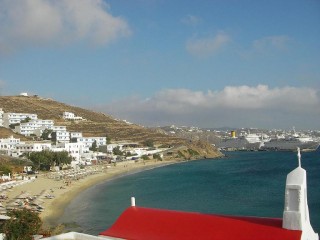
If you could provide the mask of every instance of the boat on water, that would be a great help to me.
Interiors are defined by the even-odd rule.
[[[256,151],[260,149],[260,147],[261,143],[259,142],[254,143],[250,143],[244,138],[231,138],[227,139],[223,139],[222,141],[215,143],[215,147],[222,151]]]
[[[236,137],[232,137],[221,139],[219,142],[215,143],[215,148],[216,146],[219,150],[226,151],[260,151],[258,150],[265,151],[296,151],[297,148],[299,148],[303,151],[314,151],[320,146],[320,141],[315,140],[308,136],[291,135],[287,136],[276,136],[275,138],[271,138],[257,135],[258,134],[247,134],[247,135]]]
[[[280,151],[295,151],[298,147],[303,151],[312,151],[316,150],[319,146],[320,142],[314,141],[308,138],[292,137],[288,138],[280,139],[271,139],[270,141],[263,143],[263,144],[260,148],[261,150]]]
[[[249,134],[237,137],[233,137],[221,139],[219,142],[215,143],[215,147],[216,147],[220,150],[233,151],[237,151],[241,150],[248,151],[255,151],[259,150],[264,143],[265,142],[269,141],[269,139],[264,137],[257,134],[249,133]]]
[[[307,198],[307,179],[306,170],[301,167],[301,160],[300,149],[298,149],[298,167],[293,170],[287,175],[285,191],[285,200],[284,205],[283,218],[269,218],[219,215],[176,211],[141,207],[137,207],[135,203],[135,198],[131,198],[131,207],[127,208],[110,228],[100,233],[99,237],[80,233],[72,232],[44,239],[48,240],[85,239],[116,240],[114,239],[160,240],[164,239],[169,240],[193,239],[212,240],[212,239],[245,240],[319,240],[319,235],[314,232],[310,222]]]

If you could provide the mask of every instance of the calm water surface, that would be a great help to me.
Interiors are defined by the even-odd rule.
[[[187,162],[171,165],[126,176],[94,186],[83,192],[75,198],[67,208],[60,221],[67,224],[69,230],[83,232],[95,235],[111,226],[118,217],[130,204],[130,196],[135,196],[137,206],[207,213],[271,217],[282,217],[284,202],[284,194],[286,175],[298,165],[296,153],[288,152],[226,152],[227,158],[215,160],[203,160]],[[302,154],[302,167],[307,169],[308,197],[311,222],[316,232],[320,232],[320,152],[307,152]]]

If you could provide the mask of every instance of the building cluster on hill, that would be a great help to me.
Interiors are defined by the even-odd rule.
[[[294,127],[289,130],[274,129],[270,130],[266,129],[250,128],[246,128],[232,129],[228,128],[218,129],[211,129],[205,128],[203,129],[195,127],[189,127],[185,126],[179,127],[173,125],[171,126],[161,127],[160,129],[170,136],[176,136],[193,140],[198,140],[198,139],[206,141],[210,143],[220,150],[227,151],[296,151],[298,146],[303,151],[313,151],[319,148],[320,142],[320,130],[314,130],[296,131]]]
[[[131,156],[140,157],[144,155],[153,154],[160,151],[156,149],[150,150],[133,143],[127,143],[107,144],[107,137],[84,137],[81,132],[68,132],[66,126],[58,126],[54,125],[54,120],[48,119],[44,120],[38,118],[37,114],[5,112],[0,107],[0,126],[11,129],[14,132],[28,137],[32,136],[39,140],[37,141],[21,141],[20,138],[16,138],[12,136],[0,139],[0,151],[5,154],[12,157],[19,157],[26,153],[35,152],[39,152],[45,150],[56,152],[65,151],[73,158],[73,164],[91,165],[93,161],[100,159],[114,159],[113,149],[117,147],[120,152],[124,152]],[[66,120],[83,120],[85,119],[70,112],[63,112],[62,117]]]

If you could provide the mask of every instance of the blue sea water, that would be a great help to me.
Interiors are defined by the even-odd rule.
[[[95,185],[78,195],[66,209],[60,221],[67,224],[70,230],[79,231],[96,235],[100,232],[110,227],[119,216],[130,204],[130,197],[135,195],[137,207],[138,206],[207,213],[269,217],[282,217],[284,202],[284,194],[286,175],[298,165],[296,153],[290,152],[228,152],[224,159],[209,159],[179,163],[130,175]],[[311,222],[315,231],[320,232],[320,152],[307,152],[302,154],[302,167],[307,170],[308,200]]]

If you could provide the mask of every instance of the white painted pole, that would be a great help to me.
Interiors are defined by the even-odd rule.
[[[301,156],[300,149],[298,146],[297,150],[298,154],[297,152],[298,160],[299,167],[301,167]]]
[[[131,206],[135,206],[135,197],[131,197]]]

